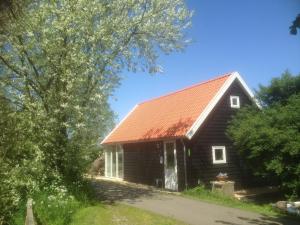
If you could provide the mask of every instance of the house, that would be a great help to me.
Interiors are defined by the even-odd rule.
[[[208,185],[220,172],[227,173],[230,179],[235,181],[239,185],[247,185],[249,175],[226,133],[226,128],[233,115],[243,106],[256,103],[252,92],[238,73],[232,72],[169,94],[138,104],[132,110],[111,132],[102,142],[105,147],[105,176],[143,184],[153,185],[176,191],[195,186],[200,182]]]

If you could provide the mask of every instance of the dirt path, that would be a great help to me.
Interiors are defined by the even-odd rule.
[[[103,180],[95,180],[94,184],[99,195],[107,201],[110,202],[119,202],[136,207],[157,213],[166,216],[171,217],[189,224],[196,225],[220,225],[224,224],[229,225],[299,225],[299,222],[269,217],[255,213],[250,212],[233,208],[226,207],[208,203],[197,200],[190,199],[173,194],[165,194],[154,189],[143,186],[139,186],[131,184],[124,184]]]

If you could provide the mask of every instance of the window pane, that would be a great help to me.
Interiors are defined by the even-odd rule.
[[[107,161],[106,159],[107,167],[107,176],[110,177],[111,177],[111,151],[107,151],[106,153],[107,157],[106,156]]]
[[[221,149],[215,149],[215,160],[223,160],[223,150]]]
[[[237,98],[233,98],[232,100],[232,104],[235,105],[239,104],[237,102]]]
[[[116,152],[114,149],[112,152],[112,177],[116,177]]]
[[[236,108],[240,108],[239,96],[230,96],[230,101],[231,107]]]
[[[104,153],[105,159],[104,163],[105,161],[105,171],[104,175],[107,176],[108,176],[107,173],[107,152],[105,151]]]
[[[166,146],[166,155],[167,163],[166,167],[169,168],[174,168],[175,164],[174,151],[174,144],[172,143],[167,143]]]
[[[123,178],[123,156],[122,151],[119,151],[117,152],[118,156],[118,176],[119,178]]]

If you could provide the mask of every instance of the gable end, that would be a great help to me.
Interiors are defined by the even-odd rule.
[[[236,80],[238,80],[245,92],[249,97],[259,108],[261,108],[260,104],[256,100],[253,93],[239,74],[238,72],[234,72],[230,76],[219,90],[206,107],[191,127],[186,133],[186,137],[190,140],[198,130],[204,122],[208,116],[215,107],[225,93],[233,83]]]

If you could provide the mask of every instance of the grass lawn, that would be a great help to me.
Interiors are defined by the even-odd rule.
[[[199,199],[208,202],[222,205],[245,210],[260,213],[269,216],[281,216],[286,215],[276,210],[269,204],[261,204],[263,203],[257,204],[258,203],[242,200],[238,200],[232,197],[228,197],[216,192],[212,192],[202,187],[197,187],[183,192],[183,196],[192,197],[190,198]]]
[[[155,225],[183,225],[186,223],[179,222],[173,219],[165,217],[139,209],[121,204],[107,205],[97,204],[97,205],[84,208],[77,211],[73,216],[70,224],[73,225]]]

